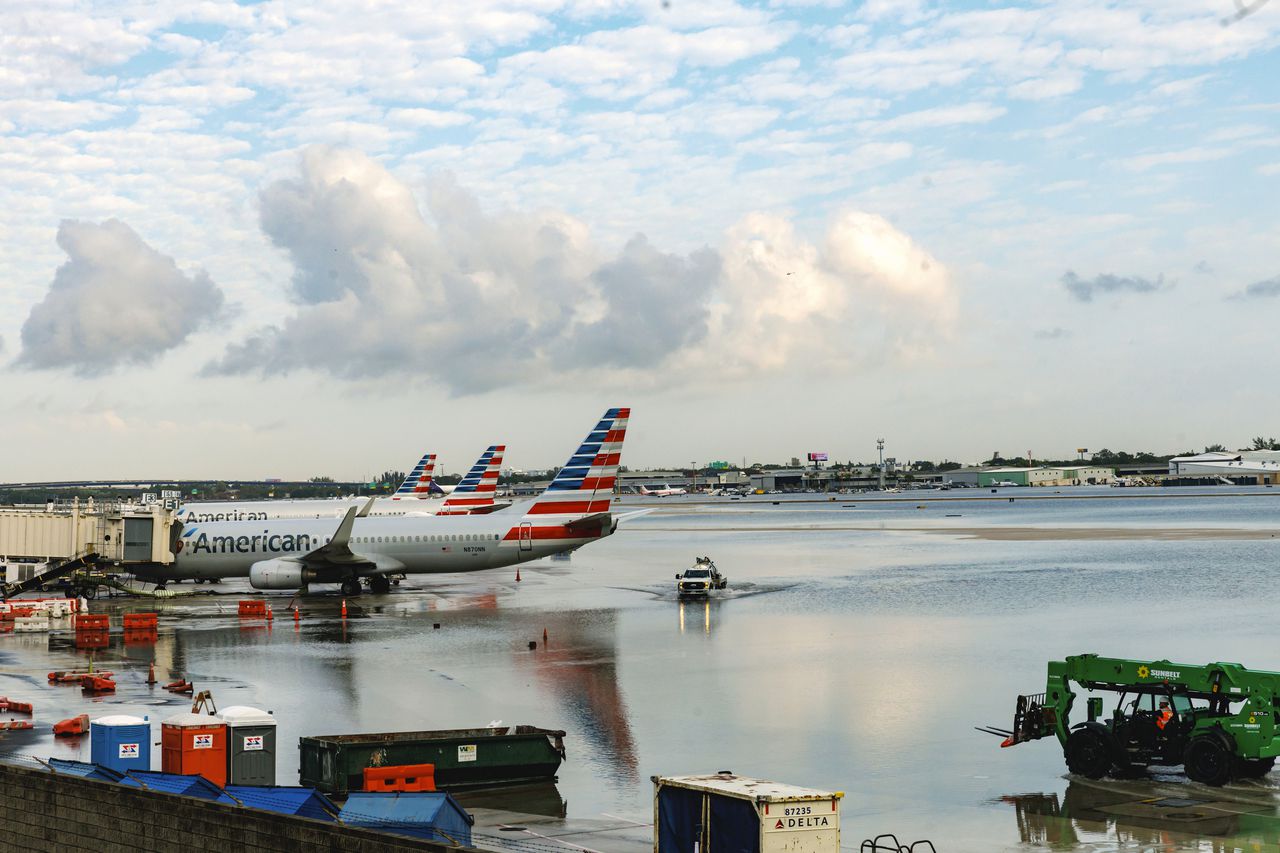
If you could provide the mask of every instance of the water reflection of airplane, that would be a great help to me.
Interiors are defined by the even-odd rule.
[[[1204,840],[1193,849],[1224,853],[1245,849],[1273,849],[1280,840],[1280,816],[1269,790],[1250,788],[1238,792],[1181,785],[1174,786],[1097,784],[1071,779],[1060,804],[1057,794],[1035,793],[1005,796],[1000,799],[1014,806],[1021,841],[1056,848],[1103,840],[1115,840],[1183,849],[1187,840]],[[1227,798],[1235,794],[1259,795],[1256,800]]]
[[[521,658],[532,662],[538,677],[551,688],[581,731],[603,755],[614,771],[617,781],[632,784],[639,780],[637,751],[630,728],[626,703],[619,685],[617,662],[616,614],[612,611],[546,614],[548,642],[536,655]]]

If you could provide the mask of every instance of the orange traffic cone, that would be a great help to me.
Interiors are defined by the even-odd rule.
[[[521,579],[520,569],[517,565],[517,571],[515,579],[517,583],[521,581]]]
[[[149,666],[149,671],[146,683],[149,685],[153,685],[157,683],[155,676],[154,661],[152,661]]]
[[[347,602],[343,598],[341,606],[341,614],[342,618],[346,618],[348,614],[347,607]]]
[[[272,608],[270,604],[267,604],[267,610],[266,617],[268,621],[273,621],[273,612]]]

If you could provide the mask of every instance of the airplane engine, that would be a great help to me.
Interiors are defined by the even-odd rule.
[[[252,586],[256,589],[264,590],[279,589],[297,589],[315,580],[315,572],[293,561],[280,559],[272,559],[255,562],[250,568],[249,578]]]

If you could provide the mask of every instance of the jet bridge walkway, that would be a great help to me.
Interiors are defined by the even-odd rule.
[[[88,501],[52,502],[43,506],[14,506],[0,509],[0,596],[9,597],[89,569],[128,572],[140,567],[172,564],[175,558],[173,546],[180,529],[172,511],[160,505],[139,505],[114,501],[94,501],[91,497]]]

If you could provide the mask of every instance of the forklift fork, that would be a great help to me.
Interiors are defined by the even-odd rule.
[[[1004,748],[1028,741],[1042,738],[1053,731],[1056,724],[1056,713],[1053,708],[1045,706],[1045,694],[1018,695],[1012,731],[992,726],[982,727],[975,727],[978,731],[1004,738],[1000,746]]]

